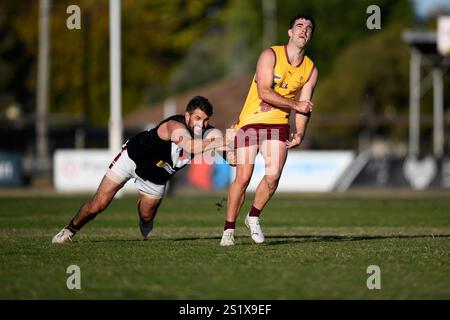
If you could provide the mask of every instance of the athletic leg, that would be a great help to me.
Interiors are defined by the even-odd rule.
[[[256,190],[253,205],[245,220],[245,224],[250,230],[252,239],[257,243],[263,243],[265,239],[259,221],[259,215],[276,190],[287,155],[287,150],[284,142],[276,140],[264,140],[261,145],[261,153],[263,156],[265,163],[265,176],[260,182]]]
[[[82,206],[72,221],[74,226],[75,226],[79,229],[92,219],[98,214],[105,210],[112,200],[117,192],[122,188],[123,184],[119,184],[115,182],[105,175],[102,181],[99,186],[98,190],[90,201],[82,205]]]
[[[224,228],[224,232],[221,243],[222,246],[234,245],[234,236],[235,222],[241,208],[245,200],[245,193],[251,178],[253,172],[255,159],[258,152],[258,146],[256,145],[245,147],[237,148],[237,154],[236,177],[229,187],[227,205],[227,215]]]
[[[145,240],[150,234],[153,229],[153,225],[154,219],[157,213],[157,211],[161,203],[162,198],[153,196],[149,194],[143,193],[145,192],[140,192],[140,196],[137,205],[139,216],[139,224],[142,236]]]
[[[258,146],[254,145],[254,146],[245,147],[237,149],[237,156],[236,175],[234,180],[229,188],[227,206],[227,221],[231,222],[235,222],[241,208],[245,200],[245,192],[251,179],[252,174],[253,172],[255,159],[258,152]]]
[[[261,153],[265,162],[265,176],[260,182],[256,190],[253,206],[259,210],[262,210],[273,195],[277,188],[282,171],[287,158],[287,149],[284,142],[276,140],[266,140],[262,142],[261,149]]]
[[[61,230],[52,240],[53,243],[63,243],[68,241],[87,223],[96,217],[96,215],[105,210],[112,200],[117,191],[121,189],[123,185],[116,182],[107,176],[105,175],[92,199],[88,202],[83,204],[77,213],[66,227]]]

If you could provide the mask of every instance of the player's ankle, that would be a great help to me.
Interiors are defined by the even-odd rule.
[[[262,209],[257,209],[256,207],[252,206],[252,208],[251,208],[249,213],[249,217],[259,217],[261,213]]]
[[[232,229],[233,231],[235,228],[235,221],[227,221],[226,219],[224,226],[224,231]]]
[[[76,234],[80,229],[80,227],[75,225],[74,223],[74,219],[73,218],[70,222],[65,228],[72,232],[74,234]]]

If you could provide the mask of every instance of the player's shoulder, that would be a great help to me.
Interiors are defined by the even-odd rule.
[[[275,45],[268,48],[269,49],[276,52],[281,51],[285,52],[284,51],[285,49],[285,45]]]
[[[316,66],[313,60],[307,55],[304,56],[304,61],[309,64],[315,67],[316,67]]]
[[[280,46],[272,46],[266,48],[261,52],[260,57],[267,59],[273,59],[277,57],[279,49],[277,48]]]
[[[262,51],[261,55],[263,55],[267,56],[271,58],[275,58],[281,54],[284,53],[284,46],[280,45],[273,45],[275,46],[268,47]]]
[[[318,70],[317,66],[311,58],[306,55],[305,54],[304,59],[302,64],[304,64],[307,71],[305,72],[309,72],[308,80],[312,78],[313,77],[317,78],[319,73]]]
[[[173,115],[165,119],[165,121],[169,122],[170,121],[174,122],[183,123],[181,124],[185,123],[185,119],[184,115],[180,114],[175,114],[177,115]]]
[[[306,69],[309,70],[309,75],[306,82],[312,84],[314,87],[317,83],[319,75],[319,71],[317,67],[313,61],[307,57],[305,55],[305,59],[307,58],[309,59],[305,61],[306,65]]]
[[[276,65],[277,59],[277,54],[273,47],[268,47],[262,51],[259,57],[258,63],[258,67],[263,66],[272,66]]]
[[[178,127],[182,126],[186,126],[185,119],[184,115],[180,115],[182,114],[178,115],[174,115],[169,117],[164,120],[163,120],[161,124],[165,124],[169,126],[174,126]]]
[[[174,115],[172,116],[167,118],[161,122],[158,126],[158,131],[161,132],[166,132],[166,134],[170,135],[174,132],[180,131],[178,130],[183,130],[187,129],[184,116],[182,115]]]

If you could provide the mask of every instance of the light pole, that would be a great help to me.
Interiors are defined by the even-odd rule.
[[[109,6],[110,12],[110,91],[110,104],[109,137],[109,149],[112,154],[119,151],[123,140],[122,133],[121,98],[121,4],[120,0],[110,0]]]

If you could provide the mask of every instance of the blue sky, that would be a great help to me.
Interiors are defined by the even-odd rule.
[[[416,12],[419,17],[423,17],[424,16],[431,11],[439,7],[442,7],[450,11],[450,0],[412,0],[413,4],[414,2]]]

